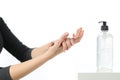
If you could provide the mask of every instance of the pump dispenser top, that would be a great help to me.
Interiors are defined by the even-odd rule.
[[[103,23],[102,27],[101,25],[101,30],[104,31],[108,31],[108,29],[107,22],[105,21],[101,21],[98,23]]]

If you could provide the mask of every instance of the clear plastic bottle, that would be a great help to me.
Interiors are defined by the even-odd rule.
[[[103,25],[101,27],[101,33],[98,35],[97,40],[97,72],[112,72],[113,62],[113,38],[112,34],[108,33],[108,26],[107,26],[105,21],[102,21]]]

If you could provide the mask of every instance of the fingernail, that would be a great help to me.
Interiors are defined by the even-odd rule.
[[[65,35],[68,35],[68,32],[66,32]]]

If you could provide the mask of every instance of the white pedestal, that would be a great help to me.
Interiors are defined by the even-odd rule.
[[[78,73],[78,80],[120,80],[120,73]]]

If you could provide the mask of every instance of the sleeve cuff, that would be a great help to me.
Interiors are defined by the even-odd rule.
[[[31,53],[34,48],[30,48],[29,51],[28,49],[24,56],[22,60],[20,61],[22,62],[32,59]]]
[[[10,75],[9,68],[10,70],[10,66],[4,68],[0,68],[0,80],[12,80]]]

